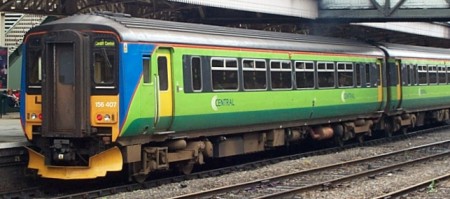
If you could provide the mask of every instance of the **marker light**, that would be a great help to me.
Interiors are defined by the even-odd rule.
[[[106,121],[110,121],[111,120],[111,116],[109,114],[105,114],[104,119]]]
[[[97,116],[96,117],[98,121],[101,121],[103,118],[101,114],[97,114]]]
[[[41,121],[43,117],[41,112],[38,116],[38,117]]]
[[[34,113],[32,113],[30,117],[33,121],[34,120],[37,118],[37,115]]]

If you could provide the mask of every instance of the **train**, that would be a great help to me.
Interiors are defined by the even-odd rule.
[[[132,180],[143,181],[149,174],[160,171],[175,170],[186,174],[191,172],[195,165],[206,164],[209,160],[259,152],[301,143],[330,141],[340,145],[349,140],[362,141],[367,137],[379,134],[390,136],[394,133],[405,133],[411,128],[449,120],[450,96],[450,49],[383,43],[371,43],[344,39],[223,27],[135,18],[125,14],[100,13],[75,15],[37,26],[30,30],[24,38],[20,112],[24,134],[30,143],[28,168],[34,170],[43,178],[67,180],[95,179],[116,172],[126,172]]]

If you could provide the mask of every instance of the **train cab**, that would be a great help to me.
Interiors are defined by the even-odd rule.
[[[84,173],[82,171],[93,171],[82,168],[102,165],[105,154],[110,153],[109,158],[113,157],[108,164],[110,168],[98,170],[105,171],[122,170],[121,152],[113,145],[119,134],[119,74],[119,39],[116,33],[100,29],[85,31],[83,26],[75,29],[62,24],[54,25],[50,24],[33,29],[26,37],[24,43],[24,53],[25,59],[23,76],[22,95],[25,99],[21,105],[22,126],[24,127],[26,137],[34,144],[30,150],[30,164],[39,171],[42,176],[61,178],[85,178],[91,175],[95,177],[100,174]],[[72,177],[70,172],[64,171],[61,166],[79,167]]]

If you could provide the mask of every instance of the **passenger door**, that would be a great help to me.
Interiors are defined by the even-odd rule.
[[[155,106],[154,129],[157,131],[167,131],[170,127],[172,123],[173,115],[173,97],[172,76],[172,72],[171,53],[170,49],[166,48],[158,48],[155,54],[152,58],[152,66],[153,76],[155,84]]]
[[[388,90],[388,111],[395,111],[400,108],[402,98],[401,71],[401,61],[399,60],[393,59],[389,59],[388,62],[388,82],[387,86]]]

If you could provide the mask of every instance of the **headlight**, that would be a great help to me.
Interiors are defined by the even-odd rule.
[[[111,116],[109,114],[105,114],[104,118],[104,122],[105,121],[107,122],[111,120]]]

